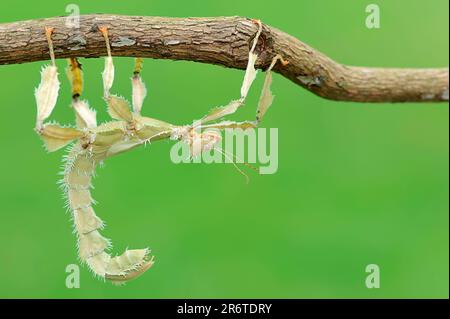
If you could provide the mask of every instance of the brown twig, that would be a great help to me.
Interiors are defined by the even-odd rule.
[[[221,65],[232,68],[244,69],[247,62],[249,46],[257,30],[257,26],[249,18],[233,17],[201,18],[175,18],[105,15],[80,15],[80,28],[66,27],[66,17],[60,17],[0,24],[0,64],[15,64],[49,59],[48,48],[45,35],[45,27],[54,28],[53,37],[54,48],[57,58],[80,57],[98,57],[106,55],[103,36],[98,31],[98,26],[107,26],[110,36],[112,56],[134,56],[163,59],[186,60]],[[290,63],[285,65],[279,64],[275,67],[274,71],[322,97],[335,100],[366,102],[435,102],[448,101],[448,68],[434,69],[409,69],[356,67],[343,65],[336,62],[290,35],[264,24],[260,40],[256,49],[259,56],[256,67],[266,69],[275,55],[279,54]]]

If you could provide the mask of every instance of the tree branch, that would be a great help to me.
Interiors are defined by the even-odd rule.
[[[109,29],[113,56],[136,56],[162,59],[187,60],[220,65],[231,68],[244,69],[247,62],[249,46],[257,30],[257,26],[251,19],[238,17],[196,18],[173,18],[107,15],[85,15],[80,17],[80,28],[73,28],[66,26],[67,17],[60,17],[0,24],[0,64],[15,64],[49,59],[47,43],[44,34],[44,26],[55,27],[53,38],[56,56],[60,58],[75,57],[98,57],[106,55],[104,40],[97,27],[106,25]],[[448,101],[449,90],[448,68],[436,69],[415,69],[371,68],[347,66],[338,63],[293,37],[270,26],[263,25],[263,31],[256,50],[259,56],[256,67],[266,69],[277,52],[290,62],[287,66],[276,65],[274,71],[322,97],[335,100],[366,102],[431,102]]]

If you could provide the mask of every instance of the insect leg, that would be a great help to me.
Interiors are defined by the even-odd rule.
[[[58,77],[57,67],[55,61],[55,57],[52,40],[53,28],[45,27],[45,33],[48,43],[51,61],[51,65],[45,66],[41,72],[41,81],[38,87],[35,91],[35,95],[37,107],[36,131],[42,138],[48,151],[55,151],[63,147],[75,139],[80,137],[84,134],[76,129],[62,127],[56,124],[44,124],[44,122],[51,114],[56,104],[60,85]]]
[[[110,116],[114,119],[119,120],[123,120],[127,122],[132,122],[133,119],[129,104],[124,98],[110,94],[110,90],[112,86],[114,79],[114,73],[115,75],[113,60],[111,54],[108,31],[107,27],[103,26],[104,27],[99,27],[99,30],[102,34],[104,38],[106,45],[107,53],[107,57],[105,57],[105,65],[104,70],[102,73],[104,92],[103,96],[108,105],[108,112]]]
[[[243,105],[247,96],[249,90],[252,84],[255,79],[257,74],[257,70],[255,68],[255,64],[258,57],[256,53],[254,53],[256,46],[258,40],[262,31],[262,24],[258,19],[253,21],[258,24],[258,30],[253,41],[251,49],[249,50],[248,61],[243,81],[241,88],[241,97],[237,100],[232,100],[228,105],[216,108],[212,110],[205,116],[200,120],[203,123],[219,119],[227,115],[233,114],[239,107]]]
[[[216,123],[212,124],[204,125],[201,126],[202,129],[206,129],[210,128],[222,130],[225,129],[236,129],[238,128],[244,130],[251,128],[256,128],[256,123],[253,121],[245,121],[241,122],[229,121],[223,121]]]
[[[88,128],[93,128],[97,126],[96,116],[96,112],[90,108],[88,102],[84,100],[81,100],[81,96],[83,88],[83,75],[81,65],[76,57],[68,59],[67,76],[71,84],[72,90],[72,106],[74,109],[76,117],[76,122],[77,128],[81,129]]]
[[[71,83],[71,87],[72,91],[71,90],[72,100],[76,100],[80,98],[83,90],[83,77],[82,66],[78,59],[76,58],[69,58],[66,73],[70,83]]]
[[[202,129],[213,129],[218,130],[231,129],[244,130],[256,128],[256,123],[253,121],[236,122],[232,121],[223,121],[221,122],[202,126]],[[249,182],[249,178],[243,170],[238,167],[237,163],[242,164],[253,170],[258,171],[258,169],[254,167],[237,156],[230,152],[220,146],[214,144],[213,149],[223,155],[228,163],[232,163],[238,172],[246,178],[247,183]],[[201,135],[205,135],[207,131],[204,133],[199,134]]]
[[[147,92],[145,85],[142,80],[141,75],[142,65],[143,63],[142,58],[135,58],[135,66],[132,79],[131,78],[132,84],[132,101],[133,109],[134,113],[139,114],[141,113],[143,102],[146,96]]]
[[[53,43],[51,37],[53,33],[53,28],[45,27],[45,34],[48,42],[51,64],[44,67],[41,72],[41,81],[35,92],[35,96],[37,108],[37,115],[35,128],[38,133],[42,128],[43,122],[50,116],[56,104],[60,85],[53,47]]]
[[[105,65],[104,70],[102,74],[104,90],[104,98],[107,99],[110,95],[110,90],[112,86],[114,79],[114,67],[113,60],[111,54],[111,50],[109,40],[108,30],[107,27],[99,27],[99,30],[102,34],[105,40],[107,52],[107,57],[105,57]]]
[[[272,60],[271,64],[267,70],[263,86],[259,100],[256,115],[256,123],[259,124],[268,109],[271,105],[273,101],[274,97],[271,92],[270,88],[272,81],[272,69],[279,60],[283,66],[287,65],[288,61],[284,60],[281,55],[277,54]]]

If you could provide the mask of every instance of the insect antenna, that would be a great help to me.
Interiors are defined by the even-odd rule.
[[[259,169],[246,162],[239,158],[235,155],[228,152],[227,151],[220,148],[215,147],[214,149],[225,156],[233,165],[238,171],[241,174],[245,176],[247,184],[248,184],[250,179],[249,179],[248,175],[243,172],[237,165],[235,161],[239,160],[243,163],[240,163],[253,170],[257,172],[259,172]]]
[[[243,175],[246,179],[246,183],[248,184],[250,179],[249,179],[248,175],[243,172],[237,165],[233,160],[234,159],[230,156],[224,151],[218,148],[213,148],[218,151],[222,154],[229,160],[230,160],[233,165],[237,170],[239,173]]]

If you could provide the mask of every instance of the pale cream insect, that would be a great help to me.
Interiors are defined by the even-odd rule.
[[[106,27],[98,28],[105,39],[107,51],[104,70],[102,74],[104,87],[104,98],[108,106],[108,113],[115,120],[97,125],[96,112],[89,107],[87,101],[81,99],[82,87],[82,77],[81,66],[76,58],[70,58],[67,74],[72,86],[72,104],[76,118],[76,128],[62,127],[56,124],[43,123],[50,115],[55,106],[60,86],[51,37],[54,29],[45,28],[52,64],[44,67],[41,73],[41,82],[35,92],[37,108],[36,131],[42,138],[48,151],[53,152],[74,142],[70,148],[65,160],[64,176],[61,182],[67,199],[67,203],[73,217],[75,230],[78,238],[78,251],[80,259],[85,262],[95,275],[115,283],[123,283],[140,275],[152,266],[154,261],[148,248],[127,250],[121,255],[113,257],[107,252],[111,246],[110,240],[99,234],[104,224],[94,211],[90,189],[96,166],[107,158],[130,150],[145,143],[165,139],[181,140],[189,145],[192,157],[214,148],[221,138],[219,133],[210,129],[240,128],[244,129],[255,128],[270,105],[273,98],[270,92],[271,70],[275,64],[282,57],[276,56],[267,71],[266,79],[258,106],[256,121],[235,122],[231,121],[223,121],[218,123],[206,124],[233,113],[242,105],[256,76],[255,63],[257,59],[255,48],[262,29],[261,23],[257,21],[259,28],[250,50],[248,63],[241,89],[241,97],[237,100],[231,101],[228,105],[214,109],[193,125],[178,126],[159,120],[141,115],[141,110],[147,91],[141,78],[142,60],[137,57],[132,80],[132,109],[125,99],[110,93],[114,78],[114,66]],[[199,132],[202,128],[207,131]]]

